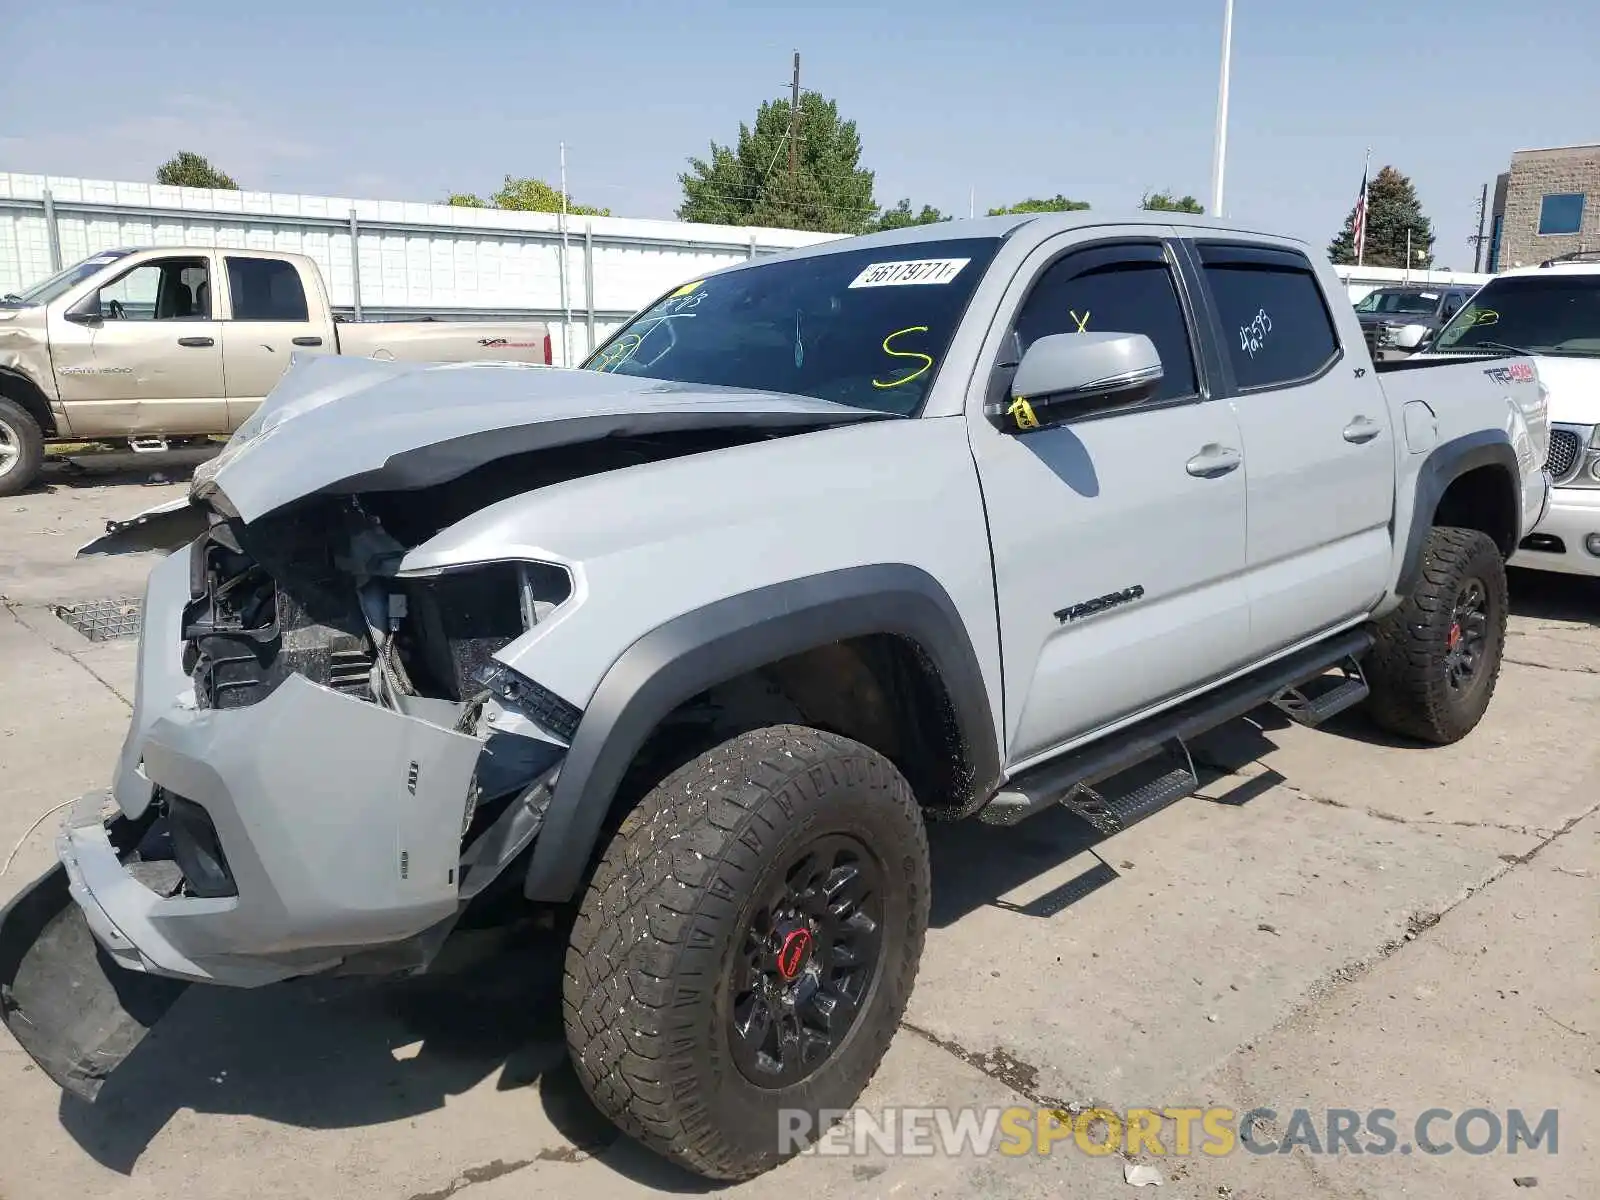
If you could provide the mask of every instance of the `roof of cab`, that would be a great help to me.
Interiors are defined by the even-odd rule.
[[[913,248],[921,244],[973,238],[1008,238],[1025,226],[1039,236],[1098,226],[1158,226],[1269,238],[1306,247],[1304,242],[1297,238],[1198,214],[1150,210],[1124,211],[1077,210],[1066,212],[1032,213],[956,219],[862,235],[841,237],[781,252],[783,259],[818,257],[846,250],[904,247]],[[713,273],[721,274],[760,265],[769,256],[763,256]]]

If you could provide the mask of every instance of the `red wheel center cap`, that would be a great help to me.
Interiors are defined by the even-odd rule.
[[[809,957],[813,939],[810,930],[806,928],[800,928],[791,931],[784,937],[777,955],[777,967],[784,981],[792,981],[798,977]]]

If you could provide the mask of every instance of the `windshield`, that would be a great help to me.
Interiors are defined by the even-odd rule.
[[[1530,353],[1577,357],[1600,357],[1600,275],[1553,275],[1501,277],[1486,284],[1443,330],[1436,341],[1435,350],[1462,352],[1481,347],[1485,352],[1515,347]]]
[[[7,294],[4,302],[10,305],[26,307],[49,304],[79,283],[108,265],[129,254],[130,250],[112,250],[95,254],[62,270],[39,283],[19,293]]]
[[[919,411],[967,303],[999,245],[998,238],[972,238],[882,246],[778,260],[682,285],[636,316],[582,365],[585,369],[683,382],[796,394],[909,417]]]
[[[1357,312],[1367,313],[1431,315],[1438,306],[1439,294],[1379,289],[1368,294],[1355,307]]]

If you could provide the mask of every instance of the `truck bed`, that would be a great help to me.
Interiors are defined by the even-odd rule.
[[[408,361],[443,361],[498,360],[549,365],[552,360],[551,340],[546,327],[539,323],[508,321],[453,321],[349,322],[341,320],[334,324],[340,355]]]

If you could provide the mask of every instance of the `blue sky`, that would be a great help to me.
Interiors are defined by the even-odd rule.
[[[859,125],[880,204],[905,196],[963,214],[974,186],[979,208],[1059,191],[1106,209],[1132,207],[1146,188],[1208,196],[1223,0],[920,0],[916,3],[516,5],[498,0],[452,5],[363,0],[136,4],[5,0],[6,68],[0,75],[0,170],[143,179],[176,148],[204,152],[249,188],[432,200],[454,190],[492,191],[506,172],[556,178],[558,141],[567,141],[572,194],[622,215],[669,217],[680,198],[675,175],[713,139],[729,142],[760,100],[786,92],[791,51],[802,51],[804,84],[833,98]],[[1364,151],[1411,174],[1436,228],[1439,265],[1470,268],[1475,201],[1516,148],[1600,140],[1600,6],[1580,0],[1342,0],[1237,0],[1227,213],[1326,245],[1358,188]]]

